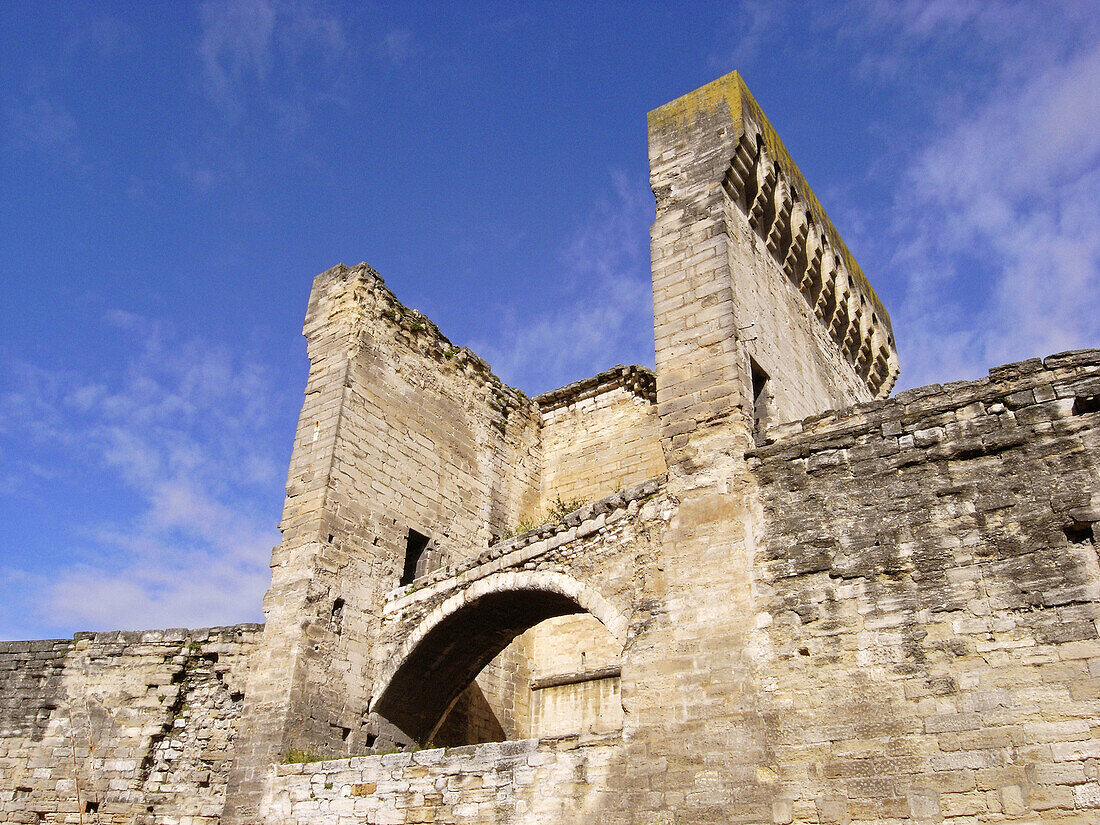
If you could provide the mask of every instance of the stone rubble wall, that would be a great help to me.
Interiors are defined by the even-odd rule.
[[[751,461],[761,485],[764,529],[755,555],[760,682],[773,737],[777,822],[856,821],[937,823],[1100,822],[1100,574],[1097,557],[1100,517],[1100,351],[1092,350],[999,367],[982,380],[909,390],[887,400],[815,417],[770,431],[775,443],[756,449]]]
[[[257,644],[263,626],[248,624],[207,629],[77,634],[72,640],[0,642],[0,821],[16,823],[133,823],[143,825],[200,825],[219,822],[250,658]]]
[[[585,740],[571,739],[524,740],[449,749],[437,749],[298,765],[281,765],[274,767],[263,806],[269,821],[289,825],[347,825],[353,823],[396,825],[439,822],[467,825],[502,822],[536,825],[551,823],[588,825],[608,795],[630,780],[619,771],[617,738],[592,737]]]

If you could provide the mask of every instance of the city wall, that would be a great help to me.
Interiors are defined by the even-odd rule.
[[[124,633],[81,633],[71,640],[0,643],[0,821],[18,823],[122,822],[163,825],[218,823],[221,814],[249,662],[263,628],[259,624],[207,629]]]

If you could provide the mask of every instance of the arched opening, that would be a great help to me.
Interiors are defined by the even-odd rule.
[[[527,582],[508,581],[502,588],[485,583],[451,599],[427,618],[405,643],[370,710],[375,714],[419,746],[452,746],[510,739],[617,730],[622,724],[619,669],[625,621],[601,599],[563,576],[532,574]]]

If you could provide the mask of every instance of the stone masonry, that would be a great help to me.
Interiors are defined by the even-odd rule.
[[[649,113],[656,371],[621,366],[534,399],[503,384],[473,352],[453,345],[428,318],[402,304],[368,265],[334,267],[315,278],[304,329],[310,366],[262,625],[189,632],[81,635],[72,641],[9,643],[0,650],[0,811],[9,821],[317,825],[448,823],[606,823],[612,825],[847,823],[1100,823],[1100,349],[997,367],[984,379],[891,393],[899,370],[890,317],[743,81],[735,72]]]
[[[199,825],[219,822],[243,699],[248,663],[263,630],[259,624],[219,628],[121,633],[78,634],[72,641],[0,642],[0,821],[16,823],[75,822],[189,823]]]

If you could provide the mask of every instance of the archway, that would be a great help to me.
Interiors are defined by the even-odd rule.
[[[599,622],[591,622],[607,633],[619,656],[625,639],[626,619],[597,594],[562,573],[501,573],[482,579],[442,603],[416,627],[377,683],[380,689],[370,709],[419,744],[426,745],[454,703],[483,669],[521,634],[553,618],[588,613]]]

